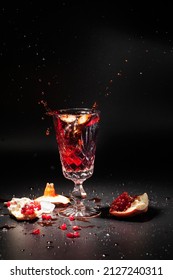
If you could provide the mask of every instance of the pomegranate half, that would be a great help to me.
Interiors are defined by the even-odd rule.
[[[123,193],[119,195],[116,199],[114,199],[110,206],[109,213],[112,215],[119,217],[128,217],[147,212],[149,203],[149,201],[147,193],[142,193],[144,194],[132,196],[127,193],[129,192],[123,192]]]

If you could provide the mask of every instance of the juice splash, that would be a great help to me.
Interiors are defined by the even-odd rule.
[[[56,135],[56,139],[59,146],[59,150],[61,159],[65,172],[81,172],[84,170],[88,170],[92,169],[93,164],[95,156],[96,144],[95,146],[96,141],[98,122],[99,124],[100,118],[99,113],[92,114],[92,110],[88,111],[84,110],[82,114],[75,114],[72,112],[69,114],[63,114],[55,113],[54,118],[54,123]],[[56,115],[60,115],[57,119]]]

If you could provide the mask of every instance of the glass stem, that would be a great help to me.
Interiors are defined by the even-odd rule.
[[[80,182],[76,181],[78,182],[74,182],[75,184],[74,188],[72,192],[72,196],[75,198],[82,199],[86,198],[87,195],[84,189],[82,183],[83,185],[83,181],[78,181]]]

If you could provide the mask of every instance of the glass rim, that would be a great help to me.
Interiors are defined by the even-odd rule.
[[[56,110],[53,112],[52,113],[53,116],[56,116],[64,114],[76,114],[74,115],[81,114],[100,114],[100,110],[94,108],[82,107],[70,107],[68,108],[63,108]]]

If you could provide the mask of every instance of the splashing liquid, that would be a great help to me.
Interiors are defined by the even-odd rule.
[[[41,100],[37,103],[40,105],[42,105],[46,112],[45,114],[48,116],[52,116],[58,112],[56,111],[51,110],[49,106],[48,105],[47,101],[46,101],[42,99],[43,100]],[[98,106],[97,102],[94,102],[94,103],[91,108],[94,110],[98,108]],[[45,135],[48,136],[50,135],[50,128],[48,128],[50,127],[46,128]],[[42,117],[42,120],[44,120],[44,117]]]

